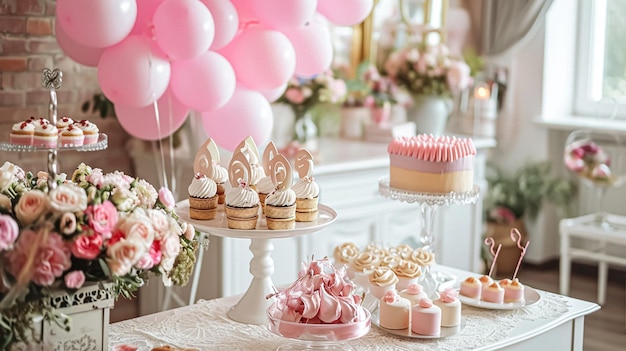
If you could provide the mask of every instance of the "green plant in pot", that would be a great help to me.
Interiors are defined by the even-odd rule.
[[[510,175],[505,174],[502,170],[489,165],[489,172],[487,176],[489,187],[484,204],[487,227],[486,237],[493,237],[497,245],[502,244],[502,250],[496,263],[497,275],[505,275],[514,271],[519,255],[519,250],[514,242],[509,237],[511,229],[516,228],[521,232],[524,245],[527,238],[525,220],[535,220],[545,202],[553,204],[557,210],[564,214],[570,212],[572,201],[577,191],[576,185],[572,180],[556,176],[551,173],[551,168],[549,162],[535,162],[527,164]],[[486,257],[491,258],[487,253]]]

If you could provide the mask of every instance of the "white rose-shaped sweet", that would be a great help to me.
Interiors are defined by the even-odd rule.
[[[411,260],[416,263],[420,266],[427,266],[432,265],[435,261],[435,255],[420,248],[419,248],[415,250],[414,251],[411,257]]]
[[[404,260],[400,260],[396,266],[392,267],[393,272],[400,278],[415,278],[421,276],[421,271],[420,266],[416,263],[412,261]]]
[[[371,252],[361,252],[352,260],[351,265],[354,272],[359,272],[364,273],[362,272],[370,271],[379,266],[380,261],[380,257]]]
[[[49,194],[50,202],[50,207],[57,212],[61,213],[68,212],[75,212],[84,211],[87,207],[87,195],[84,190],[76,185],[69,183],[59,184],[55,189],[50,190]]]
[[[348,243],[343,243],[335,247],[333,255],[335,262],[342,264],[349,264],[360,252],[359,248],[355,244],[351,242],[346,242]]]
[[[129,273],[131,269],[142,257],[147,251],[144,243],[136,239],[123,239],[115,243],[107,248],[107,263],[113,274],[119,276],[123,276]]]
[[[48,208],[48,196],[43,192],[36,189],[23,193],[14,209],[17,217],[22,225],[26,226],[32,223],[42,215]]]
[[[369,276],[369,280],[371,284],[383,287],[394,285],[398,283],[398,278],[392,270],[388,267],[377,267]]]

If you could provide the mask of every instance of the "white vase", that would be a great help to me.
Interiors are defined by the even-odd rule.
[[[342,138],[351,139],[361,139],[364,134],[364,128],[369,122],[371,118],[371,112],[369,108],[365,107],[344,107],[341,109],[340,120],[340,134]]]
[[[417,133],[421,133],[432,134],[436,136],[443,135],[445,131],[448,118],[452,111],[452,101],[449,97],[429,95],[413,95],[413,105],[407,109],[407,120],[415,122]]]

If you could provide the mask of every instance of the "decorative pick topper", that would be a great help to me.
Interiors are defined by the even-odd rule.
[[[284,155],[278,153],[271,161],[271,167],[272,171],[271,175],[272,181],[277,188],[282,189],[287,189],[291,187],[293,174],[291,166],[289,162]]]
[[[259,160],[259,155],[257,147],[252,137],[250,135],[237,146],[236,150],[240,150],[248,159],[250,165],[252,166],[258,164]]]
[[[523,258],[525,254],[530,242],[528,241],[527,241],[525,246],[522,246],[521,243],[522,236],[520,232],[519,232],[517,228],[512,228],[510,234],[511,239],[515,242],[516,242],[518,248],[521,250],[520,255],[512,280],[515,280],[516,277]]]
[[[220,165],[220,155],[219,150],[217,145],[212,138],[209,138],[205,143],[203,146],[209,151],[214,162],[215,162]]]
[[[240,187],[238,186],[249,187],[249,179],[251,172],[250,164],[247,159],[243,153],[239,151],[235,151],[232,157],[228,168],[229,176],[229,180],[232,187]]]
[[[491,237],[487,237],[484,242],[485,244],[490,246],[490,252],[493,257],[492,263],[489,271],[488,276],[491,276],[497,260],[500,251],[502,246],[503,245],[499,244],[497,249],[494,253],[495,240]]]
[[[278,152],[276,146],[273,141],[270,141],[266,147],[263,154],[263,166],[265,174],[269,176],[270,175],[272,174],[271,161],[274,157],[278,155]]]
[[[213,173],[213,158],[211,153],[209,149],[209,144],[213,140],[209,139],[199,148],[195,156],[194,163],[194,174],[199,174],[204,175],[210,178]]]
[[[295,159],[295,166],[301,180],[307,177],[311,177],[314,164],[312,154],[308,150],[304,149],[300,149],[297,153]]]

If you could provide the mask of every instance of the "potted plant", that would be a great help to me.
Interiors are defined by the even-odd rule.
[[[569,179],[558,177],[551,174],[549,162],[533,162],[524,166],[511,175],[507,175],[500,169],[493,167],[489,167],[490,173],[486,177],[489,185],[489,189],[484,204],[487,227],[486,237],[494,237],[496,245],[502,244],[502,248],[496,263],[497,274],[506,274],[514,271],[519,255],[519,250],[509,236],[512,228],[516,228],[520,231],[524,244],[527,239],[525,220],[535,220],[545,201],[555,204],[557,210],[567,213],[577,190],[575,183]]]

